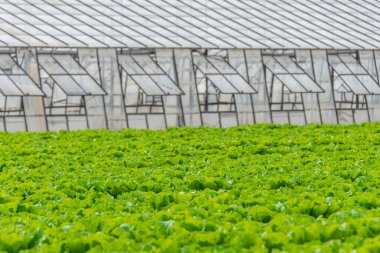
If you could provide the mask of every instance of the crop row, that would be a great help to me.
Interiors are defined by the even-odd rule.
[[[170,129],[163,131],[138,130],[108,131],[102,130],[94,131],[0,134],[0,251],[11,252],[220,252],[380,252],[380,123],[348,126],[312,125],[304,127],[269,125],[258,125],[225,129],[191,128]]]

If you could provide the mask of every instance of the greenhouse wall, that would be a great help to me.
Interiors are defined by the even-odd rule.
[[[4,48],[0,54],[0,130],[5,131],[49,131],[87,129],[105,129],[116,130],[126,128],[139,128],[162,129],[170,127],[192,126],[227,127],[261,123],[270,123],[303,125],[312,123],[329,124],[345,124],[380,121],[380,50],[313,50],[299,49],[293,50],[225,49],[184,49],[74,48]]]

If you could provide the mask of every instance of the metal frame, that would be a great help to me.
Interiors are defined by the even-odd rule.
[[[334,104],[334,111],[339,117],[340,123],[371,121],[370,107],[374,115],[379,110],[379,106],[369,106],[378,103],[372,98],[380,95],[379,74],[380,51],[368,54],[372,63],[361,64],[357,50],[333,50],[325,51],[326,55],[317,59],[319,61],[325,57],[329,81],[319,79],[321,68],[316,65],[313,50],[300,55],[293,50],[258,50],[251,52],[247,49],[222,49],[211,50],[167,49],[158,56],[155,49],[110,49],[105,53],[106,61],[101,67],[99,49],[94,49],[91,64],[98,65],[90,71],[80,64],[78,49],[52,49],[42,48],[36,50],[36,59],[35,64],[38,70],[39,83],[29,77],[26,69],[22,69],[15,50],[6,50],[2,52],[7,58],[0,56],[0,76],[20,75],[30,79],[27,83],[19,83],[12,81],[17,90],[13,93],[4,93],[0,102],[0,117],[4,124],[10,121],[10,126],[4,125],[4,131],[11,131],[18,124],[17,130],[28,131],[25,110],[25,97],[32,97],[21,88],[31,83],[36,86],[32,90],[40,90],[43,85],[44,96],[34,95],[43,99],[44,107],[43,113],[49,130],[91,128],[89,121],[88,98],[101,96],[103,103],[93,108],[104,110],[104,127],[111,129],[118,129],[129,127],[162,129],[171,126],[184,126],[192,124],[185,121],[193,114],[201,119],[198,125],[222,127],[256,123],[259,104],[265,102],[264,113],[275,123],[288,123],[305,124],[309,123],[306,114],[307,94],[314,94],[314,106],[319,114],[321,124],[325,122],[324,113],[319,100],[322,96]],[[183,119],[169,125],[167,108],[165,102],[167,98],[173,98],[171,104],[181,107],[171,112],[171,117],[182,117]],[[336,87],[338,77],[342,79],[342,88],[334,88],[331,98],[326,97],[327,86]],[[77,88],[70,90],[70,83],[62,83],[57,76],[71,77]],[[58,72],[43,62],[44,58],[56,60]],[[17,71],[12,73],[4,67],[9,60]],[[149,90],[144,80],[150,80],[156,87],[153,91]],[[83,75],[89,83],[81,83],[74,75]],[[117,107],[121,110],[113,115],[113,101],[119,101]],[[132,57],[133,63],[128,65],[124,61],[125,55]],[[18,103],[16,108],[9,108],[11,100]],[[131,70],[133,64],[140,69],[138,73]],[[179,57],[182,53],[188,62],[185,64]],[[348,83],[347,76],[358,81]],[[184,101],[191,91],[194,97]],[[195,108],[185,110],[184,103]],[[194,83],[183,84],[194,77]],[[239,112],[237,97],[242,104]],[[249,117],[251,121],[245,121],[242,117]],[[88,92],[95,89],[99,94]],[[358,112],[366,112],[361,117]],[[187,71],[185,77],[181,71]],[[58,58],[67,62],[59,62]],[[143,77],[142,81],[135,77]],[[166,80],[171,82],[165,86]],[[341,61],[338,66],[336,59]],[[284,115],[280,121],[279,115]]]
[[[304,94],[317,94],[325,91],[314,81],[314,76],[311,76],[300,67],[295,58],[293,52],[291,55],[287,55],[285,51],[282,52],[268,53],[263,60],[264,68],[266,77],[270,77],[267,83],[269,94],[269,103],[273,122],[276,123],[275,114],[279,116],[285,114],[287,118],[287,123],[306,124],[308,123],[304,98]],[[300,112],[303,116],[303,122],[299,122],[295,119],[291,119],[293,115],[299,115]],[[280,59],[287,61],[292,65],[287,66],[278,59]],[[305,77],[309,80],[304,80],[300,79],[301,76]],[[285,78],[290,78],[290,81]]]
[[[334,97],[336,108],[338,115],[346,111],[352,117],[351,120],[354,123],[361,123],[362,121],[357,122],[356,116],[362,112],[366,115],[367,121],[371,121],[368,103],[369,96],[380,94],[380,85],[361,64],[358,57],[357,52],[347,52],[343,53],[337,52],[331,52],[329,55],[329,62],[331,78],[334,89]],[[371,82],[375,85],[369,86],[369,82],[364,82],[358,77],[367,77],[370,82]],[[342,80],[339,87],[336,86],[337,80]],[[351,80],[344,78],[346,77],[351,77]],[[349,83],[355,80],[355,83]],[[360,86],[356,85],[360,83]]]
[[[218,117],[219,127],[224,127],[222,122],[225,115],[231,116],[232,114],[235,119],[233,123],[227,124],[229,126],[239,125],[236,100],[236,96],[241,94],[248,95],[258,93],[249,83],[249,78],[242,75],[229,63],[228,52],[227,50],[193,50],[193,61],[194,71],[196,78],[196,83],[198,94],[199,105],[204,125],[215,126],[215,124],[206,122],[212,122],[212,115],[216,113]],[[238,77],[238,79],[234,81],[231,77]],[[194,60],[194,56],[199,57]],[[252,107],[252,115],[254,111]],[[202,91],[202,85],[204,88]]]
[[[15,130],[7,126],[7,119],[8,121],[12,118],[21,118],[23,121],[23,125],[22,129],[28,130],[23,97],[27,96],[30,97],[41,97],[45,95],[43,91],[39,89],[38,85],[33,81],[22,67],[17,63],[15,50],[14,52],[9,51],[4,53],[0,54],[0,76],[6,77],[3,81],[8,80],[8,82],[2,85],[12,84],[15,89],[17,90],[16,94],[12,91],[8,90],[8,91],[0,89],[1,94],[1,98],[3,98],[3,103],[0,107],[0,117],[3,122],[4,131],[13,131]],[[10,108],[9,101],[13,101],[18,104],[15,107]],[[25,85],[30,86],[29,91],[24,91],[23,88]],[[14,79],[15,76],[19,77],[23,77],[23,79]],[[1,58],[4,58],[6,61],[1,61]],[[34,94],[28,93],[30,92]]]
[[[56,116],[66,118],[66,124],[69,129],[69,112],[75,109],[79,116],[84,118],[89,129],[106,128],[113,130],[129,127],[129,119],[139,114],[143,115],[147,128],[150,121],[158,120],[158,115],[163,116],[161,127],[210,125],[223,126],[222,117],[236,115],[236,124],[270,123],[277,122],[276,115],[283,113],[287,117],[280,123],[294,123],[295,115],[303,114],[299,124],[316,123],[343,123],[369,121],[380,121],[380,87],[376,88],[380,79],[380,19],[376,17],[380,12],[379,0],[352,1],[312,0],[270,0],[264,1],[212,0],[206,1],[162,0],[98,0],[57,1],[39,0],[3,0],[0,5],[0,54],[16,55],[17,64],[24,67],[23,77],[28,75],[33,81],[23,84],[28,85],[35,83],[40,90],[47,77],[52,78],[50,86],[62,93],[63,101],[55,107],[63,111]],[[29,120],[20,129],[41,131],[48,130],[53,102],[43,94],[29,94],[33,87],[20,88],[17,84],[21,80],[14,80],[0,73],[0,90],[6,97],[3,102],[8,104],[12,99],[20,103],[18,114]],[[72,57],[78,65],[83,77],[64,69],[62,74],[50,73],[48,68],[43,68],[42,55]],[[329,61],[344,54],[353,56],[366,70],[362,73],[351,71],[347,75],[340,73]],[[143,67],[143,59],[131,59],[143,72],[139,74],[130,72],[123,62],[123,54],[141,56],[148,55],[159,73],[152,73]],[[266,57],[288,57],[300,71],[293,71],[295,67],[283,66],[285,73],[273,72],[266,62]],[[30,69],[22,63],[16,53],[21,50],[34,51]],[[138,84],[140,91],[136,91],[136,99],[130,102],[129,85],[134,82]],[[84,60],[96,64],[97,68],[81,65],[80,51],[89,50]],[[210,72],[198,64],[199,56],[216,71]],[[212,56],[226,64],[227,69],[219,69]],[[302,82],[311,82],[321,89],[309,90]],[[169,61],[157,59],[157,50],[165,51],[160,57],[169,57]],[[97,83],[99,92],[88,92],[92,83]],[[138,110],[131,111],[135,106],[146,107],[146,113]],[[342,94],[333,88],[342,82]],[[213,118],[205,114],[218,114],[218,125]],[[307,57],[307,64],[298,63],[301,57]],[[370,58],[363,65],[359,55]],[[368,117],[354,118],[364,111]],[[235,50],[234,55],[232,59],[228,53]],[[363,52],[373,51],[372,56]],[[10,98],[12,94],[22,98]],[[146,91],[153,87],[153,92]]]
[[[167,74],[157,62],[155,53],[147,52],[132,52],[134,51],[125,52],[121,51],[118,55],[120,76],[122,81],[122,90],[125,103],[125,108],[128,123],[135,116],[140,116],[144,118],[145,124],[148,128],[155,128],[148,118],[152,115],[161,116],[164,120],[164,128],[168,128],[168,125],[164,103],[164,97],[172,96],[177,97],[183,95],[184,93],[178,86],[177,81]],[[147,80],[150,80],[158,88],[158,92],[150,91],[143,86],[147,83],[142,82],[136,77],[143,77]],[[158,80],[153,77],[163,77],[173,85],[174,85],[177,90],[173,90],[169,93],[167,85],[158,81]],[[125,63],[121,63],[121,58],[127,56],[139,70],[133,69]],[[139,89],[133,93],[128,91],[128,87],[132,87],[134,84]],[[131,103],[127,100],[129,96],[136,96],[136,103]],[[139,62],[139,56],[144,58],[150,62],[148,62]],[[151,63],[151,66],[144,67],[146,63]],[[152,66],[155,70],[151,70]],[[139,72],[141,73],[136,73],[135,71]]]
[[[64,118],[65,120],[66,130],[71,130],[70,122],[73,117],[79,117],[83,119],[85,127],[80,128],[90,128],[89,124],[88,115],[86,107],[85,96],[102,96],[106,95],[105,90],[98,83],[79,62],[77,59],[77,52],[65,52],[61,53],[54,51],[49,52],[40,52],[38,55],[38,62],[42,87],[49,88],[51,93],[46,95],[44,99],[45,117],[53,122],[55,117],[57,119]],[[68,91],[68,87],[62,86],[62,81],[57,78],[61,76],[64,77],[69,77],[79,89],[79,93]],[[59,68],[58,73],[54,70],[50,70],[46,63],[41,62],[41,57],[50,57],[50,60],[54,60]],[[66,61],[66,64],[74,63],[77,68],[75,73],[71,72],[57,57],[61,57],[62,56],[71,62]],[[92,87],[88,87],[88,84],[83,84],[73,77],[74,74],[77,77],[88,77],[88,79],[91,83]],[[61,93],[62,99],[58,100],[54,100],[57,93]],[[89,89],[97,89],[94,95]],[[49,129],[54,128],[50,126],[49,121],[48,119],[47,125]],[[83,87],[83,85],[87,85],[87,87]]]

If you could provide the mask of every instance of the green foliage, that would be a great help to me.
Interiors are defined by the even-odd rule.
[[[0,133],[0,252],[168,252],[359,252],[380,252],[380,134],[380,123],[347,126],[313,125],[304,127],[269,125],[258,125],[223,129],[191,128],[169,129],[165,131],[136,130],[108,131],[68,131],[44,133]]]

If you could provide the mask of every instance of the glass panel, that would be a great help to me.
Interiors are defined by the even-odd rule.
[[[90,76],[86,75],[71,75],[71,76],[81,87],[84,90],[90,95],[106,95],[106,94],[101,88]]]
[[[167,127],[173,127],[184,126],[183,111],[182,112],[181,99],[177,96],[164,96],[163,99],[163,105],[165,112]],[[171,80],[176,80],[176,73],[174,57],[174,53],[172,49],[156,49],[156,54],[157,62],[167,75],[173,79]]]
[[[344,62],[352,72],[354,74],[368,74],[366,70],[359,64],[353,56],[349,55],[341,55],[339,56],[343,63]]]
[[[42,89],[43,91],[46,95],[45,99],[51,97],[53,93],[52,89],[53,83],[52,85],[53,81],[50,79],[45,80],[42,84]]]
[[[278,74],[280,75],[276,75],[276,76],[290,91],[294,93],[299,92],[304,93],[302,92],[307,92],[292,75],[288,74]]]
[[[275,57],[274,57],[282,66],[288,70],[288,72],[293,73],[303,73],[303,72],[295,63],[290,57],[286,56],[277,56]]]
[[[47,119],[48,123],[48,127],[50,131],[56,131],[63,130],[67,130],[67,128],[66,117],[58,116],[48,116]]]
[[[263,56],[263,61],[266,66],[269,70],[275,74],[284,74],[288,73],[286,69],[282,66],[271,56],[265,56],[264,58]]]
[[[220,73],[225,74],[235,74],[236,72],[225,60],[219,57],[220,58],[212,57],[207,57],[207,59]]]
[[[157,130],[161,129],[165,129],[166,127],[165,115],[159,115],[149,114],[147,115],[148,127],[150,129]]]
[[[297,50],[295,50],[296,56],[296,60],[299,67],[307,74],[314,79],[315,78],[313,66],[313,60],[311,54],[311,50],[299,49]]]
[[[132,55],[133,59],[137,62],[138,65],[142,67],[147,74],[164,74],[163,72],[151,58],[147,55]]]
[[[66,106],[67,96],[61,87],[53,80],[49,81],[53,83],[52,96],[51,98],[52,106]],[[52,110],[52,114],[64,114],[64,108],[56,108],[53,112]]]
[[[9,77],[22,91],[25,95],[31,95],[40,96],[44,96],[44,94],[36,85],[27,75],[9,75]]]
[[[67,55],[53,55],[54,59],[69,73],[72,74],[87,74],[85,70],[71,57],[73,56]]]
[[[95,79],[97,83],[101,83],[100,76],[99,66],[98,61],[96,49],[83,48],[79,48],[78,50],[79,62],[84,69],[89,73],[89,75]]]
[[[225,78],[223,75],[207,75],[207,78],[223,93],[229,93],[233,94],[238,93],[240,92],[234,88]]]
[[[96,96],[85,96],[85,104],[88,122],[89,129],[102,129],[107,128],[107,125],[104,104],[104,97]],[[96,49],[80,48],[78,50],[79,62],[88,73],[94,78],[97,83],[100,83],[100,74]]]
[[[172,95],[179,95],[183,94],[181,90],[176,85],[168,76],[164,75],[150,75],[150,76],[161,89],[166,93]]]
[[[8,132],[17,132],[22,131],[22,132],[26,131],[25,126],[25,118],[23,117],[5,117],[5,121],[6,127]]]
[[[348,54],[339,54],[338,56],[341,60],[342,61],[347,64],[348,63],[357,63],[356,57],[355,59],[352,55]]]
[[[166,74],[174,80],[175,80],[176,76],[175,70],[174,53],[172,49],[156,49],[156,59],[157,63]]]
[[[128,115],[128,124],[130,128],[139,129],[146,129],[147,127],[147,120],[145,115]]]
[[[378,75],[376,67],[376,63],[374,55],[374,51],[370,50],[371,51],[365,50],[361,50],[359,51],[360,59],[360,63],[368,72],[374,79],[377,83],[378,81]]]
[[[139,93],[140,89],[139,86],[136,85],[133,80],[129,79],[125,89],[125,101],[124,101],[126,106],[139,104],[138,103],[139,99]]]
[[[145,74],[145,73],[141,67],[136,63],[130,55],[119,55],[119,62],[123,69],[129,74]]]
[[[313,93],[306,93],[302,95],[302,99],[307,102],[303,103],[306,121],[308,123],[321,123],[321,119],[319,102],[318,97],[319,94]],[[304,70],[306,74],[306,78],[310,79],[314,77],[313,60],[311,56],[311,50],[295,50],[298,65]],[[297,80],[303,84],[306,88],[310,90],[309,85],[312,84],[311,88],[312,87],[316,87],[314,80],[309,80],[302,81],[296,77],[300,75],[293,75]],[[318,92],[318,89],[314,91],[314,92]]]
[[[363,94],[370,94],[370,93],[361,83],[357,78],[355,75],[342,75],[340,76],[342,79],[352,91],[353,93],[358,95]]]
[[[339,77],[334,81],[335,91],[342,93],[343,92],[351,92],[351,89],[349,89],[343,80]]]
[[[333,88],[331,84],[332,83],[327,58],[327,54],[326,50],[311,50],[313,60],[313,64],[315,75],[315,80],[321,87],[325,92],[318,94],[319,104],[320,106],[322,123],[327,123],[336,124],[338,123],[335,108],[335,104],[333,92]]]
[[[25,74],[24,72],[9,55],[1,54],[0,55],[0,69],[6,74]]]
[[[24,110],[28,131],[32,131],[36,132],[41,131],[46,131],[47,129],[44,110],[43,97],[39,96],[32,96],[30,97],[24,97],[23,100]],[[26,48],[18,48],[17,51],[17,60],[19,65],[24,69],[30,80],[35,81],[32,85],[38,86],[40,81],[39,70],[38,64],[36,60],[36,49]]]
[[[254,106],[254,110],[256,123],[271,123],[271,118],[268,97],[268,92],[267,85],[265,81],[264,69],[264,65],[262,61],[262,55],[260,50],[245,50],[245,59],[247,66],[247,70],[250,82],[251,85],[257,90],[258,94],[252,94],[252,102]]]
[[[50,74],[66,74],[65,70],[61,67],[51,55],[39,55],[39,63],[45,70],[47,72]]]
[[[256,92],[248,83],[248,82],[239,75],[224,75],[225,78],[232,83],[233,86],[237,89],[239,93],[256,93]]]
[[[3,75],[0,75],[0,92],[5,96],[22,96],[23,94],[8,77]]]
[[[100,76],[103,89],[107,92],[108,95],[103,97],[104,105],[106,111],[107,123],[108,129],[112,130],[121,129],[127,127],[127,123],[126,118],[124,101],[123,101],[120,75],[119,68],[117,64],[117,56],[116,49],[98,49],[97,57],[99,60]]]
[[[139,87],[143,90],[145,94],[150,95],[165,95],[163,91],[158,87],[148,75],[132,75],[131,77]]]
[[[254,117],[253,102],[251,94],[234,94],[236,111],[237,119],[237,125],[255,124]],[[239,74],[243,77],[247,77],[249,75],[249,71],[251,70],[256,71],[255,67],[251,64],[250,70],[248,70],[247,68],[248,60],[248,56],[246,61],[245,54],[244,50],[230,49],[228,52],[229,64],[236,69]],[[225,126],[225,122],[223,122],[223,117],[221,117],[221,122],[222,126]],[[256,80],[253,77],[252,80]],[[261,63],[261,55],[260,60]],[[253,59],[256,60],[258,59]]]
[[[202,116],[203,121],[203,125],[207,127],[220,127],[220,121],[219,114],[217,113],[203,113]]]
[[[323,90],[316,84],[314,80],[310,78],[307,74],[296,74],[292,76],[304,87],[310,92],[323,92]]]
[[[199,68],[202,73],[207,74],[217,74],[219,73],[217,69],[216,69],[207,61],[205,57],[197,55],[196,54],[193,58],[194,60],[194,64]]]
[[[76,96],[87,95],[85,91],[77,84],[71,76],[67,75],[53,75],[51,76],[55,81],[62,89],[65,93],[66,95],[71,96]]]
[[[230,127],[237,126],[238,124],[237,119],[237,115],[234,113],[221,113],[220,116],[221,126],[224,127]]]
[[[342,62],[338,56],[334,55],[330,55],[329,58],[329,62],[333,68],[335,72],[336,72],[341,75],[344,74],[352,74],[350,70],[351,69],[348,69],[346,65]]]
[[[181,100],[182,108],[184,116],[184,121],[186,126],[192,126],[196,127],[202,125],[201,116],[199,108],[198,94],[197,93],[195,75],[193,69],[192,53],[190,49],[174,49],[175,62],[178,75],[178,82],[179,86],[185,93],[185,95],[181,96]]]
[[[84,116],[69,116],[68,118],[68,122],[69,130],[83,130],[87,128],[88,128],[87,123],[86,117]]]
[[[375,82],[371,76],[367,75],[356,75],[356,76],[361,82],[369,91],[370,93],[375,94],[380,94],[380,86]]]
[[[4,101],[6,105],[5,108],[6,111],[21,111],[22,109],[22,97],[20,96],[10,96],[8,97],[7,97],[6,101]],[[14,112],[16,113],[12,115],[18,114],[18,112]]]

